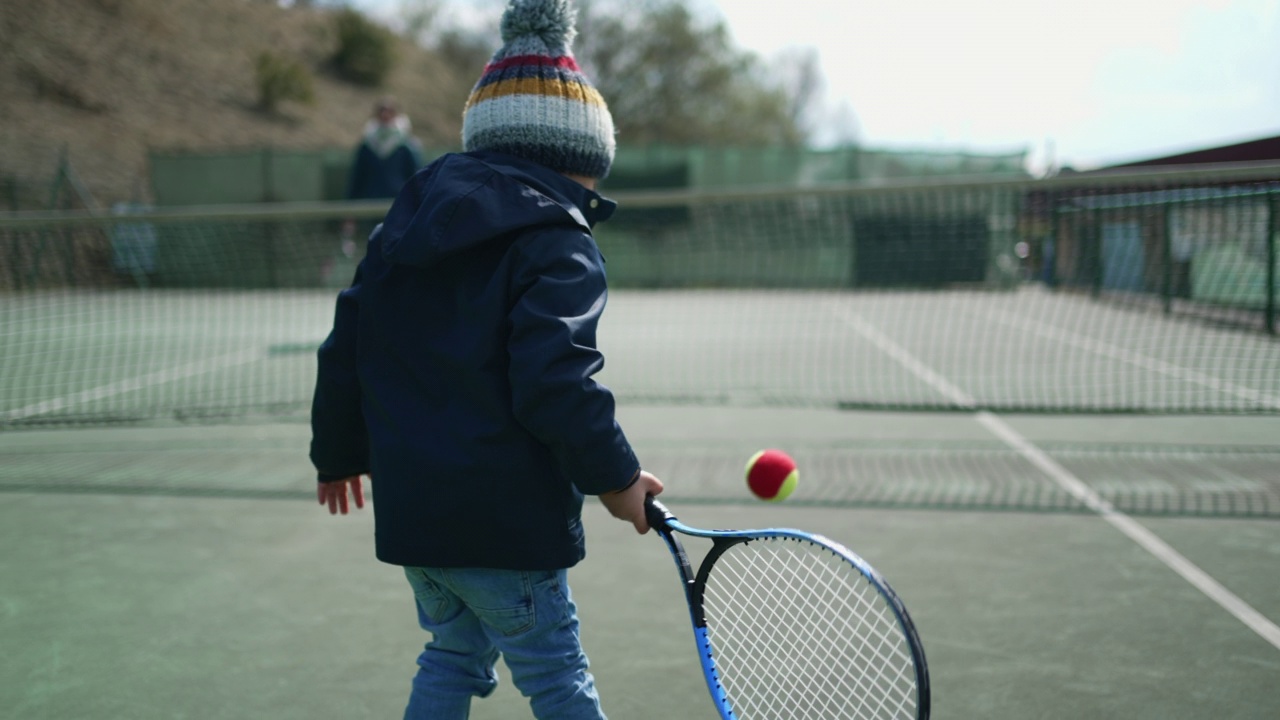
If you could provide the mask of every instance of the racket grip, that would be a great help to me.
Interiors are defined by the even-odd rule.
[[[652,495],[646,495],[645,504],[646,519],[651,528],[660,529],[667,529],[669,520],[674,520],[675,516],[659,501],[655,499]]]

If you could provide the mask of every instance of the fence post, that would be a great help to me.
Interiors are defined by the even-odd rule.
[[[1085,213],[1086,229],[1085,234],[1088,239],[1088,249],[1090,253],[1090,270],[1091,294],[1094,299],[1099,299],[1102,295],[1105,267],[1105,262],[1103,252],[1103,236],[1101,216],[1101,211],[1091,210]]]
[[[1172,254],[1173,212],[1174,206],[1172,202],[1165,205],[1163,216],[1162,281],[1162,292],[1163,310],[1166,315],[1171,314],[1173,290],[1172,284],[1173,260]]]
[[[1048,230],[1042,242],[1041,255],[1041,273],[1046,287],[1050,289],[1056,288],[1057,282],[1058,245],[1060,237],[1059,231],[1060,213],[1058,206],[1057,191],[1049,189],[1046,193],[1048,213]]]
[[[56,211],[61,198],[69,152],[68,148],[65,144],[60,147],[58,157],[58,166],[50,188],[47,210]],[[33,288],[38,284],[40,269],[47,244],[49,231],[47,228],[40,228],[38,232],[38,239],[27,275],[27,284]]]
[[[276,228],[276,223],[271,221],[263,222],[263,246],[266,274],[267,288],[279,288],[279,277],[277,257]],[[262,164],[262,179],[264,195],[262,201],[266,203],[275,202],[278,198],[275,189],[274,158],[273,146],[268,145],[261,150]]]
[[[1265,326],[1268,333],[1272,335],[1277,335],[1277,274],[1276,270],[1277,260],[1277,234],[1280,234],[1280,187],[1273,184],[1269,197],[1269,213],[1266,260],[1266,286]]]

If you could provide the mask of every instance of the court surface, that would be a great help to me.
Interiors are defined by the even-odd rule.
[[[0,655],[0,704],[19,718],[240,718],[395,717],[401,711],[422,639],[402,574],[372,558],[372,515],[332,518],[312,501],[305,423],[137,429],[73,429],[0,433],[3,486],[0,496],[0,610],[6,652]],[[644,407],[623,409],[621,418],[643,459],[670,484],[666,499],[684,521],[704,527],[794,526],[821,532],[853,548],[885,574],[913,612],[929,658],[938,718],[1267,718],[1280,711],[1280,649],[1117,529],[1087,509],[923,502],[865,506],[819,502],[832,485],[860,485],[856,477],[824,478],[833,448],[903,447],[907,438],[941,447],[978,440],[989,431],[970,415]],[[570,573],[587,649],[611,718],[714,718],[698,671],[682,597],[669,556],[656,536],[641,537],[588,501],[588,559]],[[1150,512],[1132,517],[1270,622],[1280,619],[1280,523],[1266,516]],[[1070,439],[1094,447],[1106,440],[1127,447],[1181,439],[1206,449],[1217,440],[1280,438],[1275,418],[1149,418],[1000,417],[1031,444]],[[778,506],[746,501],[736,460],[764,444],[787,448],[805,472],[794,500]],[[475,704],[475,718],[528,717],[522,697],[506,681],[493,697]],[[1191,491],[1134,476],[1131,490],[1156,503]],[[942,485],[937,466],[912,473],[890,465],[906,483]],[[939,466],[955,470],[981,461],[960,453]]]
[[[1280,716],[1280,501],[1280,354],[1276,339],[1068,298],[1063,305],[1040,293],[622,293],[612,299],[601,341],[610,359],[602,376],[623,398],[619,416],[645,466],[668,482],[665,500],[686,524],[709,528],[788,526],[824,533],[859,553],[888,577],[915,618],[930,663],[936,718],[1271,718]],[[332,314],[331,292],[18,295],[0,307],[0,391],[0,560],[0,708],[14,718],[386,718],[400,715],[422,638],[403,575],[373,559],[371,510],[335,519],[315,505],[305,417],[317,344]],[[712,718],[670,555],[656,536],[639,537],[591,500],[587,503],[588,559],[570,573],[589,654],[610,718]],[[793,498],[777,506],[748,499],[742,463],[763,446],[784,448],[800,462],[801,484]],[[474,706],[475,719],[529,717],[505,670],[498,693]]]

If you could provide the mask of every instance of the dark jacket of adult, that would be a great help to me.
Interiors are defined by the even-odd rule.
[[[421,154],[413,144],[405,141],[383,156],[375,151],[368,142],[362,142],[357,149],[349,175],[346,193],[347,199],[376,199],[396,197],[404,183],[421,168]]]
[[[580,514],[584,494],[600,494],[625,487],[636,477],[640,465],[614,417],[615,402],[609,390],[592,379],[605,362],[596,344],[596,328],[607,299],[604,261],[591,235],[591,226],[611,216],[617,205],[558,173],[514,157],[488,151],[447,155],[418,172],[402,189],[381,225],[374,232],[353,284],[339,295],[333,330],[321,347],[313,408],[311,457],[322,482],[368,472],[372,477],[377,556],[385,562],[412,566],[547,569],[570,567],[585,556]]]

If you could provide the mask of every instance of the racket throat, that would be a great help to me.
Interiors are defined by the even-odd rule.
[[[730,548],[751,542],[749,538],[732,537],[728,538],[718,537],[713,539],[712,547],[704,558],[694,579],[690,582],[687,590],[691,612],[695,628],[705,632],[707,626],[704,605],[706,584],[713,566],[718,558]],[[710,647],[708,638],[706,646]]]

